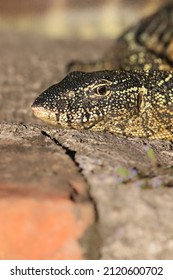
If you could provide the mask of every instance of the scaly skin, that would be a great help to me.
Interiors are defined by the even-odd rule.
[[[119,69],[90,72],[70,72],[61,82],[50,87],[37,98],[32,106],[35,116],[46,122],[63,128],[88,129],[95,131],[107,131],[116,134],[128,136],[144,137],[154,139],[173,139],[173,51],[173,15],[173,6],[167,6],[152,16],[144,20],[137,26],[132,28],[116,41],[115,47],[110,51],[108,56],[96,63],[70,65],[74,70],[76,66],[81,70],[112,69]],[[119,49],[118,59],[116,58]]]

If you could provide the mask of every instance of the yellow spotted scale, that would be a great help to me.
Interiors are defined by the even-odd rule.
[[[121,37],[117,39],[112,49],[100,61],[89,63],[82,63],[78,62],[70,64],[69,69],[72,70],[62,81],[50,87],[41,94],[34,102],[32,106],[33,113],[40,119],[48,123],[64,128],[71,128],[80,130],[87,129],[94,131],[106,131],[118,135],[141,137],[156,139],[168,139],[173,140],[173,5],[168,5],[144,20],[124,33]]]

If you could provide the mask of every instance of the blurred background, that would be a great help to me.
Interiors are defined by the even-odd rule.
[[[142,17],[150,14],[162,5],[168,2],[164,0],[93,0],[87,0],[83,1],[77,0],[0,0],[0,30],[9,30],[7,31],[19,30],[23,32],[30,32],[56,38],[66,39],[67,38],[74,38],[91,39],[103,37],[112,38],[116,37],[119,33],[130,25],[135,23]]]

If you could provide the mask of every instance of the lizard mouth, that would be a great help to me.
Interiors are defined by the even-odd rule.
[[[33,103],[32,109],[34,116],[43,121],[49,124],[53,125],[57,125],[57,114],[53,112],[50,112],[49,110],[42,107],[34,106],[34,105]]]

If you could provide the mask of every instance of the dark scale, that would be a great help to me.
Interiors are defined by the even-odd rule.
[[[173,5],[168,5],[149,17],[143,20],[137,25],[131,28],[116,40],[113,48],[99,61],[85,64],[81,63],[71,63],[70,68],[70,72],[61,82],[50,87],[36,99],[32,106],[35,116],[48,123],[64,128],[87,129],[95,131],[108,131],[112,133],[128,136],[145,137],[155,139],[173,139],[173,46]]]

